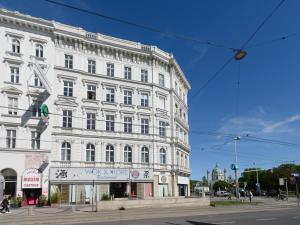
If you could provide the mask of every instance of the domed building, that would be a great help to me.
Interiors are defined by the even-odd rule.
[[[216,165],[212,171],[211,176],[211,180],[210,185],[212,185],[217,181],[224,181],[228,180],[226,178],[227,171],[225,168],[222,172],[222,168],[221,170],[219,163],[216,163]]]

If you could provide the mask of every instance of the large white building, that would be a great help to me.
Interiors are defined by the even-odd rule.
[[[187,97],[190,85],[172,54],[163,51],[156,47],[103,35],[88,32],[80,28],[1,9],[0,14],[0,75],[0,171],[5,180],[5,194],[23,196],[27,204],[34,204],[37,197],[41,195],[48,195],[50,191],[62,191],[62,203],[89,203],[93,195],[96,201],[104,194],[122,197],[129,195],[144,198],[148,197],[189,195],[189,177],[191,173],[189,162],[190,146],[188,142],[188,134],[189,130]],[[48,106],[50,118],[44,118],[40,108],[43,104]]]

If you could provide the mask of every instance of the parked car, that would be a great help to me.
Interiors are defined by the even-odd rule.
[[[217,191],[216,194],[217,197],[225,197],[229,196],[229,193],[226,191]]]

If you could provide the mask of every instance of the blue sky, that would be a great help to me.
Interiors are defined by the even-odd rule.
[[[189,113],[190,129],[194,131],[211,131],[224,133],[247,134],[258,137],[300,143],[300,113],[299,109],[300,83],[300,35],[285,40],[247,49],[248,54],[246,58],[239,62],[234,61],[208,86],[192,102]],[[205,39],[237,48],[241,46],[271,10],[278,4],[279,0],[262,1],[258,0],[239,1],[213,0],[191,1],[167,0],[163,1],[155,0],[132,0],[128,1],[108,0],[92,0],[86,1],[72,0],[64,0],[63,2],[112,16],[157,28],[166,32],[173,32],[201,39]],[[187,41],[171,39],[161,35],[119,23],[53,5],[42,0],[18,0],[10,1],[0,0],[0,7],[80,27],[93,32],[97,32],[147,44],[156,45],[162,49],[174,54],[186,75],[192,86],[191,97],[233,53],[227,49],[215,48]],[[229,170],[230,165],[233,161],[233,142],[227,144],[220,147],[211,147],[232,140],[221,135],[215,136],[191,134],[189,139],[192,146],[191,162],[192,178],[201,179],[208,169],[212,169],[217,161]],[[277,145],[257,142],[250,142],[242,139],[238,144],[238,159],[241,169],[255,165],[262,168],[268,168],[278,165],[283,161],[300,160],[300,149]],[[300,0],[287,0],[282,6],[257,34],[248,46],[300,31]],[[240,74],[240,92],[238,113],[236,107],[238,74]]]

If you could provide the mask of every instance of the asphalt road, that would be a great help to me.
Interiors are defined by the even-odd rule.
[[[159,218],[136,220],[122,220],[122,218],[118,221],[110,222],[76,223],[76,225],[80,224],[83,225],[145,225],[204,225],[223,224],[246,225],[300,225],[300,208],[293,208],[291,209],[286,209],[271,211],[254,212],[240,213],[228,214],[206,215],[197,216],[181,217],[163,218]],[[67,225],[73,225],[72,223]]]

